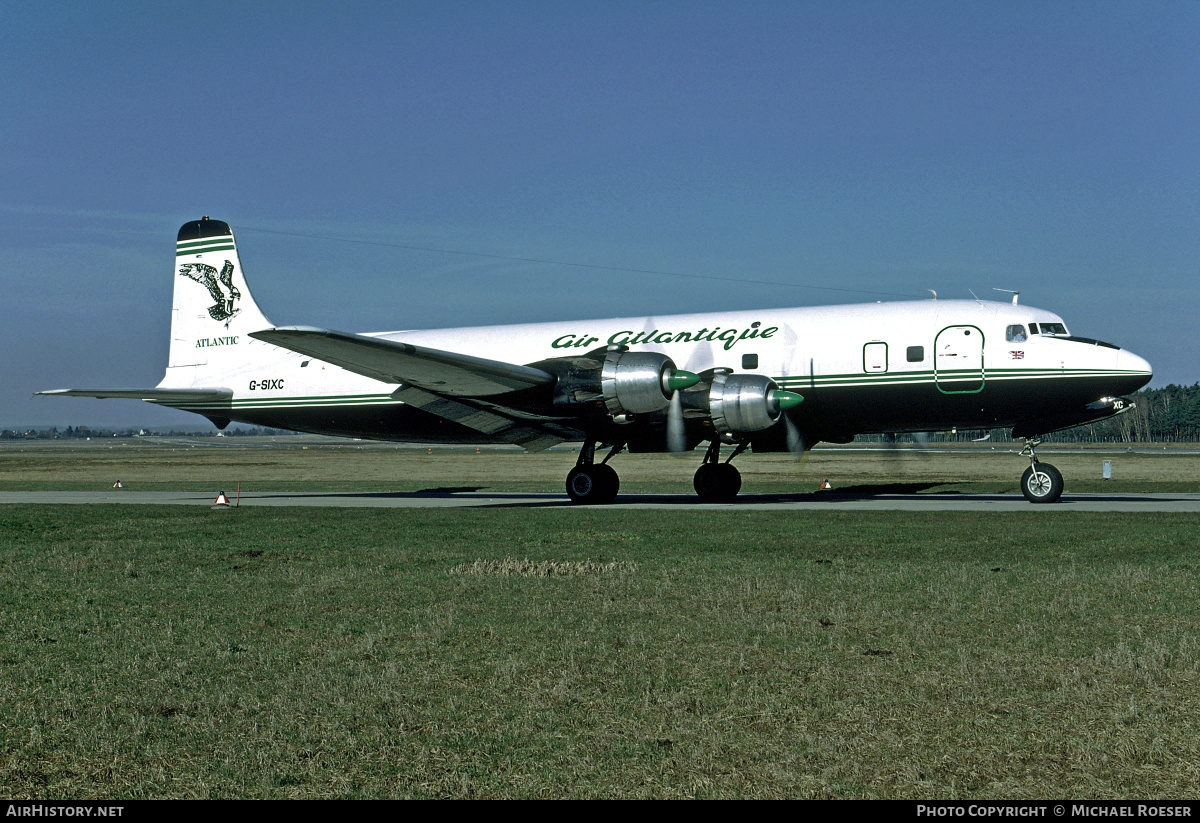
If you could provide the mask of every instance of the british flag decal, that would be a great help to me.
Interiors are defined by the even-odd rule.
[[[1024,351],[1010,351],[1009,353],[1012,359],[1017,360],[1024,358]]]

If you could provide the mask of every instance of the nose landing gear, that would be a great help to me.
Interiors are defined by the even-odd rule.
[[[1061,473],[1051,464],[1039,462],[1034,449],[1043,441],[1033,438],[1027,438],[1020,455],[1030,457],[1031,466],[1022,474],[1021,489],[1024,496],[1030,503],[1052,503],[1057,501],[1063,492],[1064,482]]]

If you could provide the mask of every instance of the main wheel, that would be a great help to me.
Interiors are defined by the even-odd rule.
[[[619,490],[619,478],[614,469],[606,464],[594,464],[585,466],[577,466],[569,473],[566,482],[566,491],[572,502],[579,504],[601,504],[613,502]]]
[[[740,474],[734,466],[728,463],[704,463],[697,471],[694,477],[694,489],[703,502],[721,502],[733,500],[740,490],[741,482]]]
[[[1064,482],[1061,473],[1052,465],[1045,463],[1038,462],[1026,469],[1022,477],[1021,484],[1022,493],[1030,503],[1052,503],[1057,501],[1063,492]]]

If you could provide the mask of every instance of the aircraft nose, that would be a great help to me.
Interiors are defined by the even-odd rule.
[[[1118,371],[1137,381],[1135,386],[1124,390],[1128,392],[1135,391],[1150,382],[1153,376],[1153,368],[1147,360],[1131,352],[1122,349],[1118,352],[1117,365]]]

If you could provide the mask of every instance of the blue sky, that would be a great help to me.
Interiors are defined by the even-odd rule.
[[[153,386],[165,367],[175,231],[205,213],[232,224],[254,295],[272,321],[359,331],[913,298],[935,288],[941,297],[1000,297],[992,288],[1018,289],[1023,302],[1061,313],[1075,333],[1119,342],[1155,364],[1155,385],[1200,381],[1195,321],[1200,302],[1200,3],[787,2],[12,3],[0,28],[0,285],[4,289],[0,425],[202,425],[201,418],[130,402],[30,397],[40,388]],[[612,267],[608,270],[502,260],[504,255]],[[623,272],[622,267],[728,278],[714,281]],[[416,246],[498,257],[419,251]]]

